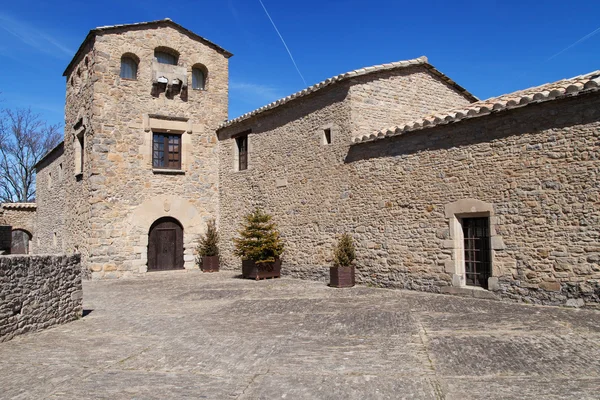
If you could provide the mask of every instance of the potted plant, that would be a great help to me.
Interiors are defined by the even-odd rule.
[[[240,238],[234,238],[235,251],[234,254],[242,258],[242,274],[243,278],[248,278],[257,280],[267,278],[276,278],[280,277],[281,265],[280,255],[282,254],[284,246],[276,226],[272,221],[272,217],[258,208],[244,217],[245,221],[243,225],[243,229],[239,231]]]
[[[197,248],[198,257],[197,258],[197,262],[203,272],[219,272],[219,250],[218,246],[219,236],[215,220],[212,219],[207,222],[207,229],[205,235],[201,236],[199,244]]]
[[[355,286],[355,268],[354,264],[355,256],[355,250],[352,237],[345,232],[341,237],[337,245],[334,250],[334,266],[330,267],[330,286],[340,288]]]

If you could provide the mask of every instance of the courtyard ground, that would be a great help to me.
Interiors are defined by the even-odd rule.
[[[335,289],[318,282],[284,279],[255,282],[235,278],[233,273],[178,272],[149,274],[141,279],[84,282],[84,307],[89,313],[80,320],[42,332],[25,335],[0,344],[0,399],[15,399],[395,399],[600,399],[600,311],[533,306],[407,291],[367,288]]]

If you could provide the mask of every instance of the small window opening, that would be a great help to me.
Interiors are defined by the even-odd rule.
[[[129,56],[122,56],[121,61],[120,78],[127,79],[136,80],[137,78],[138,64],[136,60]]]
[[[58,172],[58,181],[62,181],[63,177],[63,164],[61,163],[59,163]]]
[[[75,144],[75,175],[79,175],[83,174],[84,166],[84,133],[83,131],[76,135]]]
[[[238,151],[238,171],[246,170],[248,166],[248,135],[243,135],[236,138],[236,142]]]
[[[194,67],[192,70],[192,89],[199,90],[205,90],[206,88],[206,76],[205,69],[200,67]]]
[[[52,186],[52,174],[50,171],[48,174],[48,183],[47,181],[48,185],[47,184],[49,190]]]
[[[177,65],[178,63],[178,56],[175,55],[171,53],[161,50],[155,50],[154,56],[157,60],[159,63],[173,65]]]
[[[56,232],[53,232],[53,246],[55,246],[56,248],[57,242],[57,236]]]
[[[332,140],[331,129],[329,128],[325,129],[324,128],[323,142],[325,145],[329,145],[333,142],[330,141]]]

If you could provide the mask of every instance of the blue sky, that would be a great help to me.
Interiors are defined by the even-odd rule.
[[[434,66],[481,99],[600,69],[600,32],[557,55],[552,57],[600,27],[600,1],[556,0],[452,1],[404,1],[306,0],[302,1],[262,0],[287,43],[308,86],[337,74],[362,67],[426,55]],[[169,18],[234,53],[230,61],[230,119],[304,88],[304,84],[258,0],[170,1],[154,1],[104,0],[97,2],[82,0],[47,1],[35,0],[4,2],[0,11],[0,57],[3,78],[0,84],[0,107],[30,107],[50,123],[63,123],[64,113],[65,82],[62,73],[87,32],[94,27]]]

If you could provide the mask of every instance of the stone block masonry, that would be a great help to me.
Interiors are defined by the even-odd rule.
[[[82,272],[79,255],[66,256],[62,255],[42,255],[38,256],[0,256],[0,342],[7,341],[20,334],[36,331],[74,320],[82,316]]]

